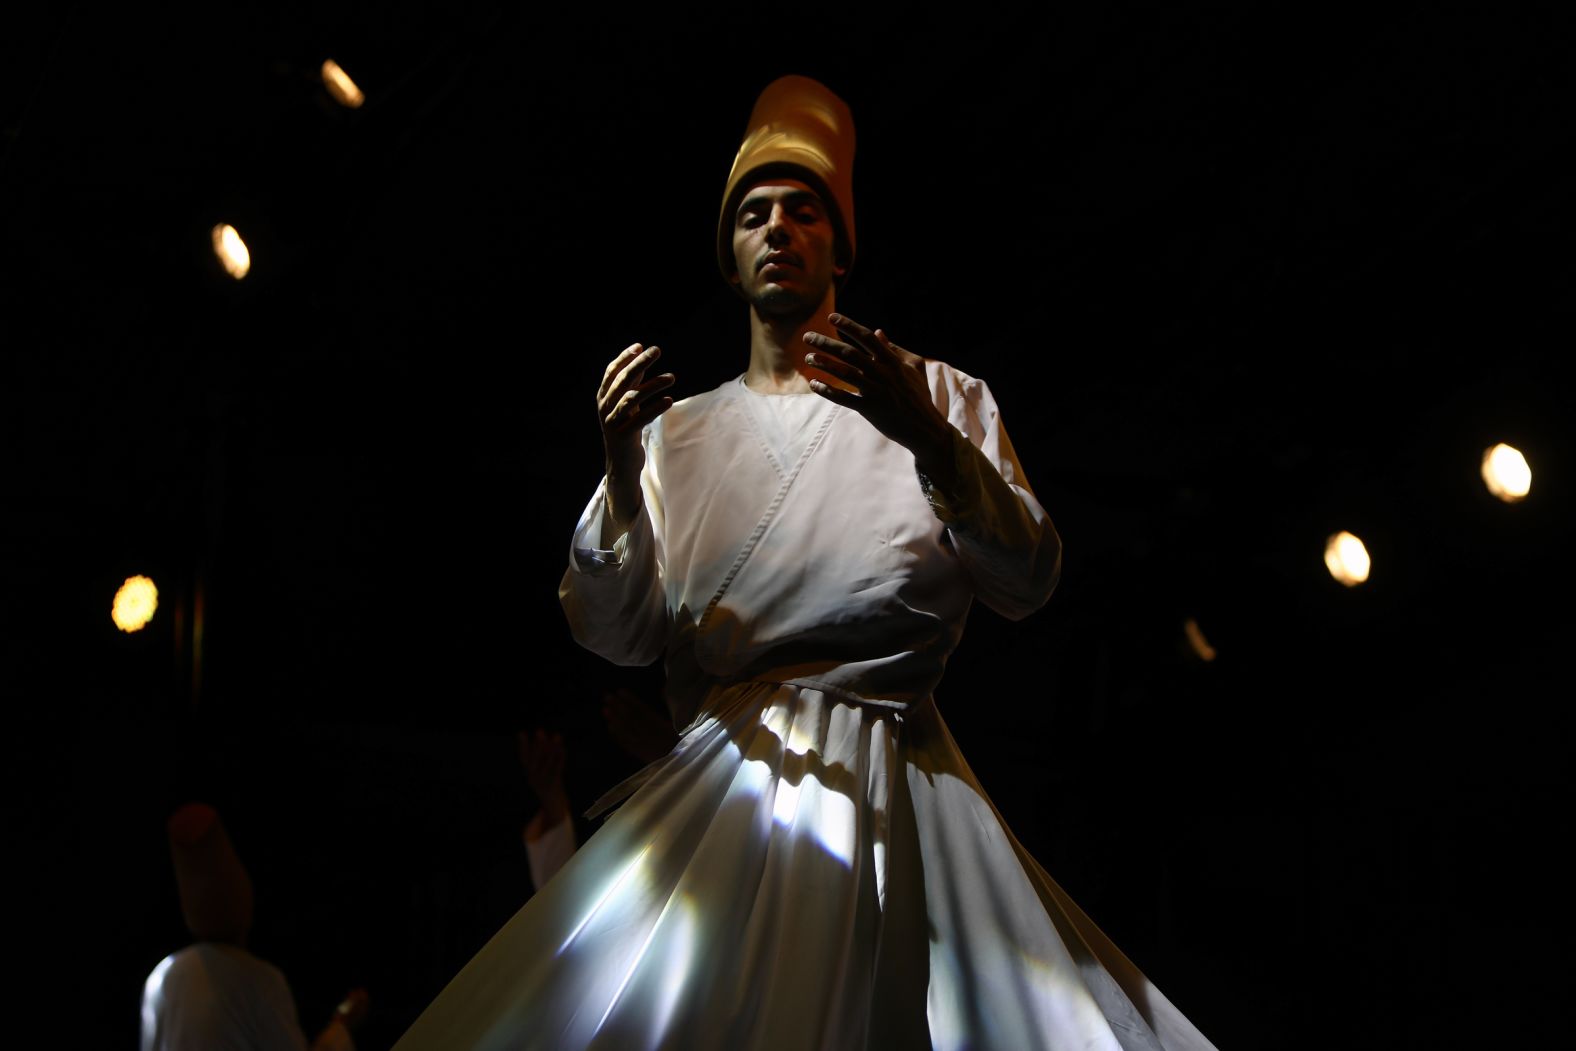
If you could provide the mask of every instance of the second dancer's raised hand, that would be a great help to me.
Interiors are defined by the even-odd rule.
[[[659,393],[674,384],[675,376],[668,372],[646,380],[645,373],[661,354],[660,348],[636,343],[626,348],[606,366],[597,395],[597,411],[603,439],[606,463],[608,514],[614,537],[624,532],[641,508],[640,474],[644,464],[644,450],[640,440],[645,425],[672,406],[673,398]]]
[[[923,358],[892,343],[881,329],[872,330],[836,312],[828,317],[841,339],[812,332],[803,337],[811,349],[805,358],[806,364],[835,378],[849,390],[813,378],[810,383],[813,392],[854,410],[889,439],[912,451],[920,469],[941,483],[953,473],[951,462],[951,426],[932,401]]]

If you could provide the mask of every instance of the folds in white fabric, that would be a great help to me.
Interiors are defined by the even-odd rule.
[[[1201,1037],[1161,1042],[1140,1007],[1163,1001],[1119,953],[1106,968],[1107,944],[1082,914],[1067,915],[1038,866],[1025,867],[1019,849],[968,771],[932,705],[907,715],[792,686],[744,684],[723,692],[671,756],[452,982],[399,1044],[399,1049],[580,1048],[809,1051],[897,1047],[1015,1051],[1210,1047]]]

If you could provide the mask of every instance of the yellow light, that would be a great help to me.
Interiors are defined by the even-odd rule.
[[[1187,617],[1184,623],[1184,632],[1188,643],[1193,653],[1201,660],[1207,662],[1213,661],[1217,657],[1217,652],[1205,636],[1195,618]]]
[[[1346,586],[1353,586],[1365,582],[1369,577],[1371,566],[1370,556],[1364,544],[1359,538],[1347,531],[1341,531],[1328,538],[1324,556],[1325,563],[1332,576]]]
[[[1504,502],[1513,503],[1525,498],[1530,491],[1531,472],[1522,452],[1502,442],[1485,451],[1481,467],[1482,476],[1489,491]]]
[[[119,629],[128,633],[138,631],[150,621],[157,607],[158,590],[151,579],[138,575],[126,579],[115,595],[112,608],[112,618]]]
[[[234,227],[228,224],[220,224],[213,227],[212,236],[214,250],[225,269],[233,278],[239,280],[245,277],[250,267],[250,252]]]
[[[322,80],[330,94],[341,104],[352,109],[359,108],[365,101],[364,94],[340,66],[331,59],[323,61],[321,69]]]

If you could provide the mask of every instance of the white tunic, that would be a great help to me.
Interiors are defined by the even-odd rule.
[[[952,504],[927,502],[912,456],[851,411],[826,403],[792,459],[760,398],[735,381],[677,404],[645,430],[644,509],[610,551],[597,550],[605,502],[600,488],[579,521],[560,595],[575,639],[613,662],[635,665],[666,658],[668,705],[682,736],[673,752],[614,791],[602,805],[625,801],[562,870],[467,966],[407,1033],[398,1048],[805,1049],[1200,1049],[1212,1047],[1078,909],[1013,838],[960,755],[931,698],[975,596],[1007,617],[1020,618],[1044,603],[1059,576],[1060,542],[1023,476],[985,384],[941,363],[926,363],[933,401],[953,425],[960,482]]]
[[[297,1020],[296,1005],[286,980],[278,968],[235,946],[204,942],[184,948],[161,961],[146,980],[142,1002],[141,1051],[306,1051],[308,1044]]]

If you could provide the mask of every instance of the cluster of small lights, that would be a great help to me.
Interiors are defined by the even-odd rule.
[[[251,266],[250,251],[236,228],[228,223],[220,223],[213,227],[211,233],[213,250],[224,270],[234,279],[241,280],[249,273]],[[365,103],[365,95],[348,74],[333,59],[325,59],[320,70],[323,83],[330,96],[346,108],[357,109]]]
[[[1484,451],[1481,466],[1482,478],[1489,492],[1506,503],[1515,503],[1525,499],[1531,490],[1531,470],[1522,452],[1506,443],[1499,443]],[[1351,531],[1341,530],[1327,537],[1323,555],[1325,566],[1332,578],[1347,587],[1356,587],[1368,581],[1373,569],[1372,558],[1364,541]],[[1217,651],[1205,637],[1198,621],[1190,617],[1183,622],[1183,636],[1189,650],[1200,660],[1207,662],[1216,659]]]
[[[124,582],[114,596],[111,614],[113,621],[121,631],[129,633],[141,630],[152,618],[157,608],[158,591],[152,580],[143,576],[132,576]],[[226,273],[236,280],[244,279],[251,270],[251,252],[238,230],[230,223],[218,223],[210,229],[213,252]],[[321,67],[322,80],[330,95],[343,106],[354,109],[364,104],[365,94],[335,61],[327,59]]]
[[[1531,472],[1522,452],[1501,442],[1484,452],[1481,471],[1485,485],[1494,496],[1508,503],[1519,502],[1530,493]],[[1327,538],[1324,554],[1325,565],[1333,578],[1349,588],[1367,582],[1373,566],[1367,547],[1357,535],[1343,530]],[[212,228],[213,249],[227,273],[239,281],[248,274],[251,263],[250,252],[237,230],[231,225],[222,223]],[[319,73],[329,95],[346,108],[355,109],[364,105],[366,95],[334,59],[324,59]],[[1183,625],[1189,647],[1201,660],[1212,661],[1217,653],[1204,637],[1196,621],[1190,618]],[[120,609],[121,595],[117,592],[116,609]],[[122,630],[133,631],[143,625],[139,624]],[[122,623],[117,612],[116,623]]]
[[[1485,451],[1480,468],[1486,486],[1493,495],[1509,504],[1517,502],[1527,497],[1531,487],[1531,470],[1523,454],[1509,444],[1499,443]],[[1328,537],[1324,555],[1325,564],[1332,577],[1346,586],[1355,586],[1367,581],[1372,567],[1370,555],[1361,539],[1350,532],[1342,531]]]

